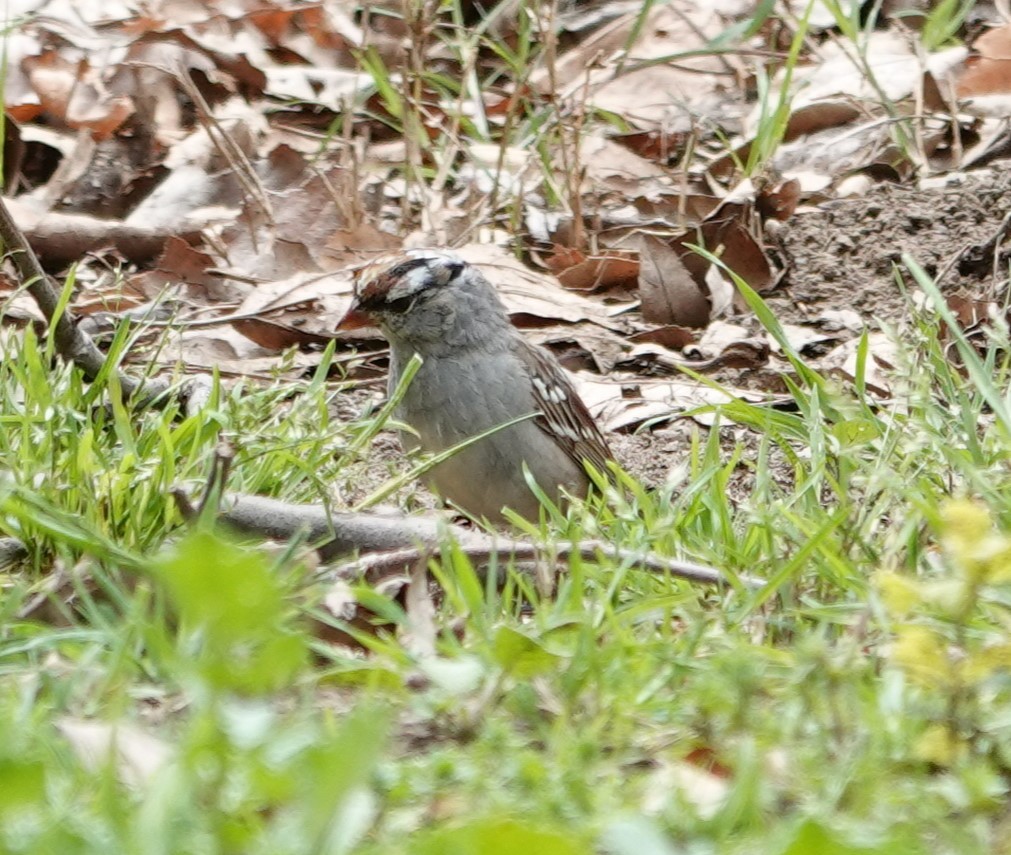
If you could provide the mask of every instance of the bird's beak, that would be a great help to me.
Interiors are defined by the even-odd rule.
[[[348,331],[376,325],[369,314],[359,309],[357,303],[353,302],[348,310],[340,321],[337,326],[337,331]]]

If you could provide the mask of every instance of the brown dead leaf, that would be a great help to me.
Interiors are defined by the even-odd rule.
[[[738,343],[752,340],[753,334],[746,326],[720,320],[716,320],[709,325],[699,337],[698,341],[684,348],[684,355],[691,359],[702,361],[715,359],[728,348]]]
[[[802,325],[786,322],[781,322],[781,329],[792,349],[803,356],[812,357],[822,356],[842,341],[853,337],[847,331],[841,334],[824,332],[810,325]],[[767,337],[769,345],[775,352],[780,353],[782,349],[779,344],[771,335]]]
[[[51,50],[36,56],[25,57],[22,66],[39,98],[41,106],[52,122],[75,129],[88,129],[96,140],[108,139],[134,111],[131,99],[123,95],[111,95],[98,80],[85,61],[74,62],[65,58],[57,51]]]
[[[131,223],[159,225],[173,230],[186,227],[200,229],[212,223],[233,222],[246,198],[246,191],[237,177],[235,168],[238,157],[256,163],[256,142],[264,126],[263,118],[241,103],[231,102],[221,109],[228,108],[229,120],[220,122],[218,128],[229,138],[228,156],[207,128],[199,128],[173,146],[164,159],[164,165],[170,172],[152,193],[136,207],[127,219]],[[281,170],[266,168],[268,179]]]
[[[296,99],[338,110],[369,89],[369,78],[357,71],[337,68],[320,68],[312,66],[276,66],[267,70],[266,93],[280,99]]]
[[[555,322],[575,324],[586,322],[614,331],[627,332],[629,325],[618,317],[623,307],[606,307],[599,302],[563,288],[554,277],[531,270],[503,248],[486,244],[470,244],[453,250],[465,260],[478,266],[495,286],[514,321],[524,325],[543,326]]]
[[[852,104],[875,103],[882,95],[894,102],[913,94],[920,82],[923,70],[910,40],[900,33],[890,30],[877,30],[868,34],[861,61],[857,61],[844,41],[831,40],[821,45],[816,62],[792,69],[789,75],[781,70],[778,85],[788,82],[792,89],[791,112],[828,100],[841,107],[840,101],[850,100]],[[754,128],[763,119],[761,104],[752,113],[747,123],[747,128]],[[837,116],[847,121],[853,116],[845,116],[845,111]]]
[[[654,223],[659,220],[683,228],[698,224],[703,221],[722,205],[721,199],[711,194],[675,191],[677,192],[655,192],[634,197],[627,200],[635,207],[645,223]]]
[[[955,316],[957,323],[968,342],[974,346],[982,358],[993,346],[993,330],[995,326],[999,328],[1007,325],[1011,313],[996,301],[979,299],[961,294],[954,294],[946,296],[946,303]],[[946,346],[946,356],[959,370],[964,370],[964,359],[958,349],[955,338],[948,323],[942,317],[941,322],[941,337]]]
[[[845,125],[861,116],[862,112],[858,102],[848,99],[837,99],[829,98],[799,107],[790,114],[784,136],[784,141],[788,142],[827,129]]]
[[[55,121],[61,124],[65,123],[69,103],[81,70],[79,64],[65,59],[55,50],[48,50],[36,56],[26,56],[22,63],[23,67],[44,111]]]
[[[259,283],[255,289],[251,290],[235,312],[235,320],[255,318],[297,331],[297,334],[276,329],[269,331],[261,324],[249,327],[253,335],[272,336],[264,346],[272,347],[287,338],[294,338],[291,344],[311,343],[320,344],[332,338],[338,322],[351,302],[352,286],[350,271],[346,270],[332,274],[297,274],[287,279]],[[258,337],[252,339],[263,343]]]
[[[645,380],[640,377],[612,378],[604,379],[582,373],[573,376],[578,392],[598,422],[608,431],[626,431],[635,430],[647,422],[662,422],[684,417],[689,414],[696,421],[706,426],[714,425],[718,416],[711,408],[738,400],[744,400],[756,404],[772,404],[779,400],[789,401],[788,395],[779,398],[745,389],[716,388],[694,380]]]
[[[171,237],[166,240],[163,252],[156,262],[153,269],[131,277],[129,284],[140,293],[152,299],[162,295],[167,288],[184,286],[188,298],[199,304],[206,304],[211,301],[218,302],[234,302],[241,299],[251,289],[248,284],[226,279],[211,270],[214,260],[208,253],[194,247],[181,238]]]
[[[98,313],[105,312],[120,314],[139,309],[149,304],[137,297],[123,292],[122,287],[118,286],[99,292],[90,290],[73,302],[74,313],[79,317],[86,317]]]
[[[725,309],[717,283],[709,281],[710,263],[689,248],[693,244],[699,244],[716,256],[751,287],[761,293],[775,286],[778,278],[763,248],[749,230],[753,217],[751,205],[729,200],[715,210],[699,227],[689,229],[671,239],[670,245],[693,280],[708,297],[709,303],[706,318]]]
[[[255,24],[269,39],[272,44],[283,47],[316,67],[337,61],[349,65],[354,60],[348,49],[362,46],[365,39],[363,32],[345,11],[334,5],[311,5],[303,7],[286,7],[274,6],[255,10],[248,14],[248,20]]]
[[[671,324],[684,327],[699,328],[706,326],[710,318],[710,303],[707,295],[692,276],[682,262],[677,251],[668,244],[653,235],[642,235],[639,240],[640,266],[638,282],[642,315],[647,322],[655,324]]]
[[[276,353],[260,347],[226,324],[208,329],[184,330],[169,340],[162,350],[163,356],[162,363],[169,365],[180,364],[191,370],[215,370],[226,376],[246,376],[270,379],[278,377],[279,363]],[[284,360],[284,377],[295,378],[318,365],[320,357],[318,353],[295,351]]]
[[[724,204],[700,226],[703,247],[718,257],[751,287],[760,293],[768,290],[776,284],[777,278],[772,269],[772,265],[758,241],[748,228],[751,219],[749,205],[734,202]],[[697,280],[708,265],[702,259],[694,260],[686,245],[698,242],[699,236],[695,229],[677,237],[673,242],[673,246]]]
[[[261,191],[270,206],[266,212],[254,197],[248,201],[239,220],[223,231],[222,240],[227,249],[230,266],[237,271],[267,279],[286,278],[297,274],[336,268],[349,262],[349,252],[357,261],[370,252],[383,252],[400,243],[370,224],[353,224],[362,205],[341,192],[346,172],[338,166],[324,171],[314,169],[305,157],[283,144],[271,151],[267,160],[258,164]]]
[[[66,119],[68,126],[74,129],[88,130],[96,141],[108,140],[123,126],[135,110],[132,100],[125,96],[112,96],[91,84],[77,85],[68,108]]]
[[[904,382],[902,376],[895,371],[895,366],[899,363],[897,346],[893,340],[883,333],[873,331],[867,335],[867,350],[870,357],[864,361],[862,378],[866,389],[873,394],[881,398],[890,398],[896,390]],[[860,365],[862,340],[855,336],[833,351],[822,360],[822,367],[853,382],[856,378]]]
[[[43,47],[36,32],[29,32],[24,28],[14,28],[6,31],[4,44],[6,69],[4,80],[4,104],[6,114],[20,122],[30,122],[43,112],[41,101],[33,86],[29,76],[22,67],[23,60],[28,57],[37,56],[43,52]]]
[[[1005,24],[982,34],[973,44],[973,53],[967,61],[963,71],[958,77],[956,88],[957,95],[961,98],[968,98],[981,95],[1004,94],[1011,94],[1011,24]]]
[[[748,340],[734,343],[730,345],[706,365],[691,366],[696,370],[700,371],[705,370],[709,371],[726,368],[737,369],[754,369],[767,364],[769,360],[770,348],[764,341]]]
[[[193,59],[184,67],[188,70],[204,72],[193,76],[202,95],[210,105],[221,103],[236,94],[250,101],[263,95],[267,80],[265,72],[248,58],[254,45],[247,43],[245,52],[236,55],[234,37],[229,28],[212,26],[205,28],[180,28],[174,27],[145,33],[138,41],[163,41],[177,44],[190,50],[189,57],[200,56],[204,62],[210,62],[210,71],[197,67],[197,62]],[[263,60],[264,67],[272,64],[268,61]]]
[[[618,192],[633,194],[643,181],[661,179],[669,185],[670,179],[665,169],[601,134],[583,136],[580,145],[580,160],[584,164],[585,190],[589,192],[598,187]]]
[[[327,238],[323,247],[317,257],[326,260],[325,269],[343,268],[358,265],[376,256],[401,248],[403,244],[401,239],[384,231],[367,222],[363,222],[351,228],[334,230]]]
[[[689,368],[698,373],[713,372],[722,369],[754,369],[766,365],[769,360],[770,349],[767,342],[753,338],[730,343],[721,351],[710,358],[699,359],[699,350],[693,346],[684,350],[692,353],[692,359],[681,358],[667,348],[649,342],[636,345],[615,364],[617,368],[645,376],[678,375],[683,368]]]
[[[254,202],[246,207],[221,234],[221,241],[226,248],[230,268],[242,275],[270,280],[287,278],[307,271],[314,272],[320,269],[314,260],[309,247],[302,240],[286,241],[278,238],[271,220],[262,213]]]
[[[896,30],[877,30],[870,34],[858,60],[843,40],[831,40],[820,46],[814,62],[794,68],[791,74],[780,72],[777,86],[791,85],[791,109],[784,140],[773,160],[780,173],[823,172],[837,178],[854,170],[882,163],[892,164],[909,158],[894,146],[886,118],[898,103],[901,109],[923,111],[925,104],[945,100],[932,97],[948,89],[951,72],[965,56],[965,48],[951,48],[926,55],[918,54],[911,39]],[[737,157],[746,156],[756,128],[766,119],[758,105],[746,121],[744,140],[737,148]],[[733,167],[726,155],[713,166],[714,174],[726,176]],[[944,105],[941,113],[950,113],[950,107]],[[850,127],[855,121],[860,123],[857,129]]]
[[[946,296],[946,302],[963,329],[968,329],[992,320],[996,316],[999,306],[993,301],[976,299],[958,294]]]
[[[232,327],[261,347],[279,352],[294,346],[302,348],[313,346],[324,346],[337,335],[314,332],[264,318],[247,317],[231,321]]]
[[[774,219],[782,221],[788,220],[795,213],[801,194],[801,185],[797,179],[790,179],[773,185],[763,187],[758,193],[756,199],[756,208],[763,219]]]
[[[616,134],[611,138],[617,143],[628,148],[641,157],[666,166],[674,164],[680,161],[693,137],[689,132],[669,132],[664,129],[657,130],[638,131]]]
[[[590,370],[606,376],[621,359],[628,346],[623,335],[588,324],[540,326],[532,328],[517,322],[518,327],[525,330],[525,335],[530,341],[551,351],[559,362],[569,371]]]
[[[614,287],[626,286],[635,282],[639,272],[639,261],[630,253],[616,250],[603,254],[588,255],[577,249],[556,245],[553,249],[553,254],[544,259],[545,265],[554,272],[560,283],[570,290],[588,292],[603,290]]]
[[[771,264],[763,249],[754,236],[740,221],[734,221],[725,227],[715,228],[707,235],[707,247],[713,247],[712,251],[719,256],[730,269],[744,280],[751,288],[760,293],[770,290],[776,283],[777,279],[772,270]],[[704,225],[703,230],[707,231]]]
[[[632,343],[650,343],[657,344],[672,350],[680,350],[694,341],[695,335],[690,328],[674,325],[666,325],[628,335],[628,341]]]
[[[648,61],[686,53],[703,47],[722,32],[724,25],[717,8],[690,0],[674,0],[652,8],[644,18],[639,10],[630,12],[602,27],[562,56],[550,75],[540,70],[531,76],[531,86],[540,91],[548,91],[555,97],[579,90],[581,99],[587,97],[587,106],[616,113],[637,128],[671,127],[674,116],[682,120],[673,126],[676,131],[688,130],[690,122],[688,112],[715,113],[721,104],[720,82],[737,63],[736,59],[712,55],[682,56],[677,63]],[[617,72],[612,59],[627,50],[638,62]]]

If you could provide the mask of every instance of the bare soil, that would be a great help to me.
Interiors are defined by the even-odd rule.
[[[910,299],[896,277],[896,266],[907,252],[933,277],[941,273],[941,290],[979,300],[999,297],[1007,282],[1008,254],[1003,245],[1005,218],[1011,211],[1011,173],[999,168],[974,174],[949,176],[945,181],[923,187],[880,183],[863,196],[835,201],[799,211],[773,238],[786,272],[778,288],[764,297],[781,322],[802,324],[830,310],[857,310],[871,329],[900,328],[910,317]],[[647,484],[658,485],[686,448],[693,430],[676,423],[647,432],[613,438],[614,451],[623,465]],[[715,377],[738,386],[769,388],[769,372],[765,368]],[[741,431],[727,428],[724,438],[728,448],[748,438]],[[734,491],[746,491],[747,471]]]
[[[932,277],[943,271],[942,290],[981,298],[994,283],[993,269],[1001,266],[1001,247],[991,248],[986,244],[1001,233],[1003,219],[1011,209],[1011,171],[988,170],[975,174],[947,176],[944,185],[927,189],[893,184],[879,184],[865,196],[834,201],[814,210],[799,213],[787,224],[779,241],[788,267],[785,285],[772,299],[783,319],[798,322],[827,308],[857,310],[869,321],[899,322],[907,315],[908,303],[896,281],[894,269],[905,252],[912,256]]]

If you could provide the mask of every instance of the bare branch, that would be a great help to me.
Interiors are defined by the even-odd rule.
[[[375,581],[384,574],[398,571],[430,555],[437,555],[448,542],[472,559],[479,568],[485,568],[494,557],[529,563],[550,560],[557,564],[566,564],[574,554],[595,562],[602,556],[660,575],[669,575],[706,585],[730,585],[736,581],[755,590],[765,584],[763,580],[743,574],[735,578],[717,569],[653,554],[621,549],[600,541],[564,542],[547,546],[492,535],[450,523],[438,515],[412,516],[392,514],[332,512],[320,505],[299,505],[259,496],[232,494],[225,499],[219,519],[241,531],[285,541],[300,534],[315,546],[326,561],[360,552],[360,557],[320,572],[333,579]]]

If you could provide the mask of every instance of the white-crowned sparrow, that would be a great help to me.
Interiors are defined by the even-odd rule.
[[[549,353],[530,344],[513,326],[491,283],[479,270],[448,251],[414,250],[368,267],[358,275],[353,304],[337,328],[346,330],[373,324],[382,330],[391,346],[389,387],[392,392],[414,352],[424,359],[395,416],[418,434],[402,434],[404,445],[439,453],[483,432],[526,415],[537,415],[498,431],[459,452],[430,471],[430,480],[437,493],[475,517],[500,522],[504,506],[527,518],[537,518],[540,505],[524,478],[523,463],[546,495],[557,500],[563,487],[573,495],[585,496],[590,484],[583,461],[604,472],[611,455],[606,441],[562,368]]]

